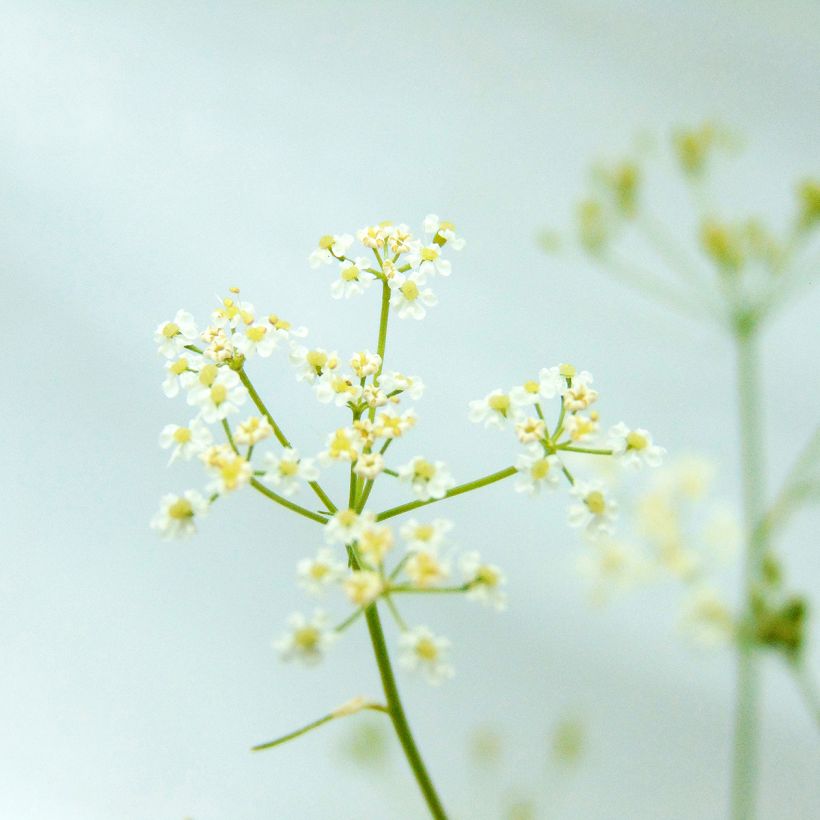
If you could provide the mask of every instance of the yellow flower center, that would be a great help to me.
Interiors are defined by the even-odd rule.
[[[574,366],[570,364],[561,364],[559,368],[559,372],[562,377],[567,378],[573,378],[576,374],[576,370]]]
[[[326,577],[329,572],[329,568],[326,564],[319,562],[314,562],[310,568],[309,575],[315,580],[319,581]]]
[[[199,372],[198,378],[201,384],[209,388],[214,382],[218,373],[218,367],[214,364],[207,364]]]
[[[211,399],[216,406],[220,405],[226,400],[228,391],[226,387],[222,384],[214,384],[211,388],[210,393]]]
[[[245,462],[244,458],[238,456],[230,461],[224,461],[220,466],[220,474],[226,489],[231,490],[236,488],[239,484],[243,474]]]
[[[341,271],[341,277],[344,281],[348,282],[353,281],[358,281],[359,277],[360,271],[356,266],[351,265]]]
[[[646,437],[634,431],[630,431],[626,437],[626,441],[628,449],[637,450],[639,451],[644,449],[649,445]]]
[[[510,399],[508,395],[504,394],[492,395],[488,400],[488,404],[490,408],[504,416],[506,416],[510,406]]]
[[[192,518],[194,514],[191,503],[186,498],[180,498],[168,507],[168,514],[172,519],[180,520],[188,518]]]
[[[281,475],[288,477],[295,476],[298,472],[298,462],[294,461],[286,461],[282,460],[279,465],[279,471]]]
[[[179,427],[174,431],[173,436],[174,441],[179,444],[183,444],[189,442],[193,436],[189,428]]]
[[[338,520],[341,525],[345,527],[350,527],[357,521],[358,516],[355,510],[351,509],[347,509],[338,513]]]
[[[183,358],[179,358],[170,368],[170,372],[174,375],[179,376],[188,369],[188,364],[187,359]]]
[[[263,340],[267,332],[267,328],[262,325],[258,325],[247,329],[246,334],[247,338],[253,342],[258,343]]]
[[[414,534],[416,540],[429,541],[433,538],[435,531],[434,527],[430,524],[416,526]]]
[[[420,256],[423,261],[434,261],[438,258],[439,254],[438,249],[427,247],[423,247],[420,253]]]
[[[493,587],[497,585],[500,579],[500,576],[498,572],[490,566],[486,565],[482,565],[478,569],[475,577],[475,581],[486,586]]]
[[[540,386],[539,383],[533,380],[529,380],[522,385],[527,393],[534,394],[538,394]]]
[[[602,515],[606,508],[606,503],[603,494],[599,491],[593,491],[588,494],[584,500],[587,507],[593,515]]]
[[[331,235],[325,235],[320,238],[318,245],[320,249],[328,250],[333,247],[334,241],[334,237]]]
[[[309,625],[295,630],[293,637],[294,644],[302,650],[309,651],[317,648],[320,640],[320,634],[317,628]]]
[[[417,478],[421,478],[425,480],[430,480],[435,474],[435,468],[429,461],[422,459],[416,461],[414,468],[414,473]]]
[[[327,363],[328,357],[325,352],[318,350],[310,350],[306,356],[306,361],[315,371],[320,372]]]
[[[176,323],[172,322],[168,322],[163,326],[162,330],[162,334],[165,338],[170,339],[174,337],[180,333],[180,328]]]
[[[400,290],[404,296],[409,301],[413,301],[419,296],[419,290],[417,285],[413,280],[409,280],[400,286]]]
[[[422,659],[426,661],[435,661],[438,656],[438,649],[435,644],[431,639],[424,637],[417,641],[415,648],[415,653]]]
[[[531,476],[537,480],[542,480],[547,476],[550,470],[550,462],[545,458],[541,458],[534,462],[531,468]]]

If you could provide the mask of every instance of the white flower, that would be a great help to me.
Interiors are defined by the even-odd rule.
[[[314,382],[314,389],[317,399],[323,403],[334,402],[336,406],[341,407],[358,400],[362,393],[361,385],[355,383],[351,377],[346,375],[332,372],[326,372]]]
[[[445,543],[446,535],[453,527],[453,523],[446,519],[439,518],[427,523],[421,523],[414,519],[408,520],[400,529],[401,537],[405,540],[408,551],[423,550],[434,551],[438,549]]]
[[[482,562],[478,552],[473,551],[464,554],[460,561],[460,567],[465,582],[471,586],[466,594],[467,598],[479,601],[491,606],[500,611],[505,609],[507,601],[504,589],[506,578],[498,566]]]
[[[327,437],[327,449],[319,453],[319,459],[322,464],[327,464],[333,461],[344,461],[353,462],[358,458],[362,445],[360,437],[355,429],[347,426],[336,430]]]
[[[324,264],[331,264],[335,261],[344,257],[351,246],[354,240],[352,236],[348,234],[341,235],[326,235],[320,238],[318,246],[308,257],[310,267],[317,268]]]
[[[588,580],[591,586],[590,594],[593,602],[599,604],[606,602],[613,594],[625,592],[647,578],[649,571],[648,565],[633,545],[606,537],[589,540],[577,562],[578,572]]]
[[[444,241],[440,244],[448,243],[455,251],[461,250],[465,246],[466,242],[463,238],[456,236],[453,223],[442,221],[434,214],[430,214],[425,217],[423,224],[423,228],[426,233],[433,235],[434,241],[439,237]]]
[[[301,346],[293,346],[290,355],[290,360],[297,370],[296,377],[298,381],[305,380],[312,383],[319,377],[339,367],[339,360],[337,352],[328,352],[320,348],[311,349]]]
[[[598,393],[590,387],[593,379],[590,373],[586,371],[582,371],[578,374],[573,376],[571,380],[571,386],[567,387],[563,390],[564,405],[567,411],[574,412],[584,410],[598,399]]]
[[[521,453],[517,458],[515,467],[518,471],[515,487],[516,492],[525,492],[531,495],[537,494],[542,488],[553,489],[557,486],[560,476],[561,465],[557,457],[553,455],[547,455],[540,446],[530,446],[525,453]]]
[[[442,257],[442,249],[440,245],[434,243],[420,247],[407,255],[406,260],[417,272],[419,284],[425,282],[428,276],[449,276],[451,272],[451,263]]]
[[[405,392],[415,401],[421,399],[425,388],[421,379],[417,377],[408,376],[397,371],[390,371],[381,374],[379,378],[379,386],[388,394]]]
[[[393,548],[394,538],[392,530],[388,525],[378,524],[371,519],[364,523],[358,538],[358,550],[370,564],[381,565],[387,553]]]
[[[392,227],[389,223],[382,223],[382,224],[365,227],[357,231],[356,237],[366,248],[377,249],[384,248]]]
[[[295,613],[288,618],[289,631],[273,644],[274,648],[280,653],[280,657],[285,661],[298,660],[308,665],[318,663],[337,637],[335,633],[327,628],[327,618],[321,610],[315,610],[313,616],[310,620],[300,613]]]
[[[564,430],[569,437],[574,442],[579,442],[586,441],[590,436],[595,434],[598,430],[598,414],[593,411],[587,417],[580,413],[571,414],[565,418],[564,425]]]
[[[414,494],[421,500],[439,499],[445,497],[447,491],[455,485],[455,481],[443,461],[430,462],[420,456],[414,458],[407,464],[398,469],[399,479],[410,482]]]
[[[269,323],[254,324],[235,334],[232,338],[233,344],[238,351],[248,359],[256,352],[263,358],[269,357],[279,344],[280,336]]]
[[[367,570],[357,570],[350,573],[343,583],[343,588],[350,602],[359,607],[368,605],[378,598],[383,591],[384,585],[382,578],[379,573]]]
[[[235,442],[240,445],[253,446],[265,439],[273,435],[274,431],[267,418],[253,416],[238,424],[233,434]]]
[[[235,350],[232,337],[228,335],[223,327],[214,326],[210,326],[201,333],[201,338],[206,344],[204,351],[204,356],[214,362],[225,362],[235,357]]]
[[[541,368],[537,380],[528,380],[522,385],[514,387],[510,392],[510,397],[517,406],[535,405],[541,398],[549,400],[562,393],[566,388],[566,382],[560,371],[560,366],[550,368]]]
[[[420,670],[424,675],[429,683],[436,685],[447,679],[452,678],[454,674],[454,668],[449,662],[449,652],[451,644],[447,638],[434,635],[429,629],[423,626],[419,626],[404,632],[399,639],[401,650],[399,662],[401,666],[409,670]]]
[[[389,400],[387,394],[381,388],[371,384],[364,387],[362,391],[362,400],[371,408],[375,409],[388,403]]]
[[[525,444],[532,444],[544,440],[546,436],[546,426],[544,420],[533,417],[528,417],[516,422],[515,427],[516,435],[519,441]]]
[[[570,491],[571,495],[579,499],[580,503],[572,505],[569,510],[568,519],[570,526],[584,529],[591,535],[613,532],[618,509],[617,502],[607,497],[604,487],[599,481],[590,483],[577,481]]]
[[[166,377],[162,385],[163,392],[169,398],[173,398],[178,395],[181,386],[185,385],[189,379],[195,378],[195,374],[204,364],[203,358],[197,354],[186,352],[186,355],[179,358],[175,361],[165,361]]]
[[[247,397],[247,391],[241,383],[238,373],[225,366],[219,368],[214,364],[208,364],[201,369],[192,383],[187,398],[188,404],[199,407],[203,419],[209,423],[225,419],[228,415],[238,412],[239,406],[244,403]]]
[[[290,448],[284,448],[279,456],[273,453],[265,453],[264,458],[265,473],[263,479],[276,487],[278,492],[285,496],[290,496],[297,492],[302,482],[309,482],[314,481],[319,477],[319,472],[315,465],[314,459],[309,458],[301,459],[297,450]]]
[[[377,373],[382,364],[382,357],[376,354],[366,350],[357,353],[351,358],[350,363],[351,368],[356,376],[361,379],[373,375]]]
[[[209,428],[198,419],[194,419],[187,428],[172,424],[166,425],[161,432],[159,442],[161,448],[166,449],[173,447],[169,462],[172,463],[178,458],[189,460],[212,444],[213,437]]]
[[[384,468],[384,458],[378,453],[366,453],[359,456],[353,468],[354,473],[366,479],[373,480],[381,473]]]
[[[685,632],[689,634],[695,642],[705,647],[714,648],[728,644],[733,639],[735,632],[735,625],[731,610],[719,592],[713,587],[704,585],[693,588],[683,607],[681,624]]]
[[[498,429],[504,429],[515,412],[515,406],[509,394],[497,388],[482,399],[470,401],[468,419],[475,423],[483,423],[485,427],[494,427]]]
[[[318,550],[315,558],[306,558],[300,561],[297,566],[297,571],[299,579],[299,586],[312,595],[321,595],[330,586],[341,580],[346,568],[345,564],[335,560],[333,550],[324,546]]]
[[[233,298],[229,297],[222,300],[221,306],[212,312],[212,320],[218,327],[223,328],[227,327],[235,328],[241,324],[249,325],[252,324],[255,318],[255,308],[250,302],[236,302]]]
[[[421,549],[412,552],[404,566],[404,571],[415,587],[424,589],[432,587],[446,580],[450,571],[449,563],[440,559],[436,552],[428,549]]]
[[[417,418],[412,408],[399,415],[386,411],[379,414],[376,419],[376,423],[374,431],[377,436],[391,439],[400,437],[411,429],[416,424]]]
[[[203,459],[208,467],[215,473],[214,479],[208,486],[209,491],[221,494],[234,491],[247,484],[252,476],[252,468],[250,463],[243,457],[230,450],[226,452],[222,450],[219,456]]]
[[[290,341],[292,337],[303,338],[309,334],[307,328],[303,326],[293,328],[291,323],[275,314],[269,314],[267,320],[273,332],[278,339],[282,341]]]
[[[357,257],[355,262],[346,262],[341,265],[338,278],[331,283],[331,295],[335,299],[349,298],[363,294],[365,289],[375,280],[372,274],[366,273],[365,268],[369,265],[365,259]]]
[[[643,462],[652,468],[660,465],[666,452],[664,448],[653,444],[651,434],[647,431],[640,428],[631,431],[624,423],[619,423],[609,430],[609,446],[612,450],[614,455],[627,467],[639,467]]]
[[[158,352],[168,358],[174,358],[180,354],[186,345],[193,343],[197,339],[198,335],[193,316],[184,310],[179,310],[176,314],[174,320],[160,324],[154,334],[154,341],[158,347]]]
[[[327,544],[332,545],[337,544],[346,545],[358,540],[365,525],[372,523],[375,519],[372,513],[364,513],[360,516],[354,509],[343,509],[336,512],[328,521],[324,528],[324,537]]]
[[[419,320],[424,318],[426,314],[426,308],[434,306],[438,301],[430,288],[424,287],[424,280],[417,272],[412,272],[407,276],[398,273],[390,283],[392,290],[390,305],[397,310],[400,319],[409,317]]]
[[[150,522],[151,528],[156,530],[166,539],[187,537],[196,532],[195,518],[207,513],[209,505],[207,500],[199,493],[193,490],[187,490],[182,495],[168,494],[161,499],[160,509]]]

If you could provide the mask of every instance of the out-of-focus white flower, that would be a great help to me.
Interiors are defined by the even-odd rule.
[[[394,544],[394,538],[392,530],[388,525],[378,524],[371,520],[362,526],[358,539],[358,550],[370,564],[380,565]]]
[[[351,572],[343,582],[343,588],[350,602],[359,607],[368,605],[378,598],[384,587],[383,580],[379,573],[367,570],[358,570]]]
[[[151,519],[150,527],[156,530],[166,539],[188,537],[196,531],[195,518],[207,514],[209,503],[199,492],[192,490],[187,490],[182,495],[168,494],[161,499],[159,512]]]
[[[303,482],[315,481],[320,475],[313,458],[300,458],[298,451],[292,448],[284,448],[280,454],[270,453],[264,453],[264,471],[263,480],[273,485],[282,496],[290,496],[297,492]]]
[[[715,464],[706,458],[692,455],[678,458],[662,476],[662,487],[670,491],[683,496],[691,500],[696,500],[705,496],[709,489],[713,480],[715,472]]]
[[[172,448],[169,464],[180,458],[184,460],[189,460],[200,453],[213,443],[213,437],[209,428],[196,418],[186,427],[170,424],[165,426],[161,432],[159,440],[160,446],[164,449]]]
[[[312,251],[308,258],[309,265],[313,268],[317,268],[322,265],[330,264],[344,257],[352,245],[354,240],[352,236],[348,234],[341,235],[325,235],[320,238],[317,248]]]
[[[184,310],[179,310],[176,314],[174,320],[160,324],[154,334],[154,341],[157,345],[159,353],[169,359],[177,357],[184,349],[186,345],[191,344],[197,339],[198,333],[193,316]]]
[[[174,398],[179,394],[180,388],[196,377],[196,373],[204,364],[203,357],[186,351],[186,355],[181,357],[174,361],[165,362],[166,377],[162,385],[163,392],[169,398]]]
[[[315,610],[312,618],[308,619],[300,613],[294,613],[287,619],[288,631],[272,645],[279,652],[281,659],[286,661],[297,660],[309,665],[317,664],[337,637],[333,631],[327,628],[327,616],[320,610]]]
[[[225,419],[228,415],[238,412],[239,406],[245,402],[248,394],[236,372],[227,367],[218,367],[212,363],[203,367],[191,384],[187,398],[188,404],[199,408],[202,417],[206,422],[211,423]]]
[[[432,587],[446,580],[449,576],[450,570],[449,563],[441,559],[435,551],[428,549],[420,549],[412,552],[404,566],[404,571],[415,587],[423,589]]]
[[[582,442],[587,440],[599,430],[598,414],[593,411],[587,416],[580,413],[572,414],[565,418],[563,426],[565,432],[573,442]]]
[[[327,449],[319,453],[319,459],[322,464],[327,464],[334,461],[342,461],[353,462],[358,458],[362,446],[360,438],[355,429],[348,427],[342,427],[332,432],[327,439]]]
[[[368,407],[375,409],[387,404],[389,400],[387,394],[379,387],[372,385],[367,385],[363,388],[361,397]]]
[[[425,388],[424,384],[420,378],[403,374],[397,371],[389,371],[381,374],[379,378],[379,385],[387,394],[398,393],[406,393],[415,401],[421,399]]]
[[[478,552],[472,551],[464,554],[460,561],[460,567],[465,583],[470,585],[465,597],[490,605],[500,612],[506,608],[507,601],[506,594],[503,588],[506,584],[506,578],[499,567],[482,561]]]
[[[546,433],[546,426],[543,420],[533,417],[527,417],[515,423],[515,429],[516,435],[519,441],[525,444],[529,444],[536,443],[545,439]]]
[[[509,394],[497,388],[482,399],[470,401],[468,417],[470,421],[503,430],[514,416],[516,411],[516,407]]]
[[[586,544],[577,562],[578,571],[590,584],[590,593],[593,603],[604,604],[611,596],[630,590],[649,576],[649,567],[637,549],[630,544],[607,537],[592,539]]]
[[[366,350],[354,354],[350,361],[351,368],[356,376],[361,379],[376,374],[383,363],[380,355],[371,352]]]
[[[430,462],[420,456],[414,458],[407,464],[398,469],[399,478],[410,483],[414,493],[420,500],[439,499],[445,497],[447,491],[455,485],[455,481],[443,461]]]
[[[430,214],[425,217],[423,224],[423,228],[425,232],[432,235],[435,243],[443,245],[445,242],[456,251],[460,250],[465,246],[466,242],[463,238],[459,237],[455,234],[455,227],[451,222],[441,221],[437,215]]]
[[[403,632],[399,639],[399,643],[401,650],[399,662],[404,668],[413,671],[421,671],[429,683],[436,685],[447,679],[452,678],[454,674],[454,669],[449,660],[450,641],[445,637],[437,636],[426,627],[420,626]]]
[[[353,468],[354,473],[366,479],[373,480],[381,473],[384,468],[384,458],[378,453],[363,453],[357,460]]]
[[[387,244],[393,254],[406,254],[420,243],[414,239],[408,226],[404,224],[400,224],[395,226],[390,226],[387,233]]]
[[[736,553],[742,540],[742,529],[736,515],[730,508],[717,508],[711,512],[704,526],[703,535],[705,545],[720,559],[727,559]]]
[[[453,529],[453,523],[447,519],[439,518],[422,524],[415,519],[410,519],[401,526],[400,533],[410,551],[421,550],[436,551],[445,543],[446,535]]]
[[[297,570],[299,581],[299,586],[312,595],[321,595],[331,586],[340,581],[344,574],[346,568],[344,564],[336,560],[332,549],[325,547],[318,550],[315,558],[305,558],[298,563]]]
[[[353,381],[352,377],[338,373],[328,372],[316,380],[314,384],[315,395],[320,402],[325,403],[333,402],[338,407],[346,406],[350,402],[356,402],[362,394],[362,387]]]
[[[651,467],[659,467],[667,450],[652,443],[651,433],[641,428],[631,430],[622,422],[610,428],[608,444],[614,455],[627,467],[639,467],[643,462]]]
[[[252,325],[233,335],[232,341],[236,349],[248,359],[255,353],[264,358],[268,358],[277,347],[281,337],[270,323],[260,323]]]
[[[336,512],[328,521],[324,528],[325,541],[330,545],[337,544],[346,545],[358,540],[364,526],[375,521],[373,514],[368,512],[360,515],[353,509],[343,509]]]
[[[212,321],[220,328],[235,328],[243,324],[248,325],[253,323],[256,315],[254,306],[250,303],[244,301],[238,302],[231,297],[223,299],[219,308],[215,309],[212,313]],[[238,288],[233,291],[238,293]]]
[[[337,352],[329,352],[320,348],[310,349],[296,344],[292,349],[290,355],[290,360],[296,369],[296,377],[298,381],[305,380],[312,383],[319,377],[336,370],[340,364]]]
[[[442,249],[440,245],[433,243],[429,245],[422,246],[407,255],[406,260],[417,273],[419,283],[425,282],[427,278],[438,275],[443,276],[449,276],[451,272],[451,263],[442,257]]]
[[[267,318],[268,323],[271,327],[274,334],[281,341],[290,342],[294,338],[303,338],[308,335],[308,331],[306,327],[302,326],[294,328],[291,323],[275,314],[269,314]]]
[[[390,305],[397,310],[399,318],[403,319],[408,317],[420,320],[426,315],[426,309],[433,306],[437,303],[437,299],[432,290],[424,285],[424,279],[417,272],[413,271],[407,275],[399,274],[390,282],[392,293],[390,300]]]
[[[374,430],[376,435],[380,437],[391,439],[400,437],[415,426],[417,418],[412,408],[408,410],[399,415],[386,411],[378,414]]]
[[[366,273],[365,269],[368,265],[367,261],[358,256],[354,261],[346,261],[340,266],[339,275],[331,284],[331,294],[334,299],[345,299],[363,294],[374,280],[372,274]]]
[[[234,491],[248,483],[252,475],[252,465],[243,457],[230,450],[226,452],[222,451],[220,457],[205,462],[214,474],[214,479],[208,486],[209,491],[221,494]]]
[[[618,507],[617,502],[607,497],[606,490],[601,482],[588,482],[577,481],[569,492],[581,502],[573,505],[569,508],[568,519],[570,526],[585,529],[589,534],[612,533],[617,516]]]
[[[273,435],[274,431],[267,419],[263,417],[252,416],[237,425],[233,435],[236,443],[245,446],[253,446]]]
[[[712,586],[703,585],[693,588],[684,604],[681,625],[684,631],[697,643],[708,648],[716,648],[730,643],[735,636],[735,623],[731,610],[721,594]]]
[[[560,476],[560,462],[556,456],[545,454],[542,448],[537,445],[531,445],[525,452],[518,455],[515,465],[518,473],[515,484],[515,492],[524,492],[534,496],[543,489],[553,489],[557,486]]]

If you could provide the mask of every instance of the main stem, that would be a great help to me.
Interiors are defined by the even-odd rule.
[[[754,644],[749,634],[752,616],[751,605],[754,591],[760,579],[762,562],[767,548],[768,528],[756,526],[764,508],[764,475],[758,353],[756,328],[752,327],[736,331],[737,368],[743,490],[744,528],[748,538],[743,565],[743,588],[744,616],[738,643],[738,670],[732,782],[732,819],[737,820],[751,820],[755,815],[759,737],[759,704],[760,674]]]

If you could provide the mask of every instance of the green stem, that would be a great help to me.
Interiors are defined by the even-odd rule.
[[[581,453],[596,455],[602,455],[611,456],[614,452],[610,449],[598,449],[578,447],[569,445],[557,445],[555,449],[562,451]]]
[[[750,623],[753,616],[751,609],[754,591],[760,580],[762,563],[767,547],[767,529],[755,526],[764,507],[762,428],[760,404],[759,363],[755,328],[740,328],[736,332],[737,368],[743,488],[744,528],[749,540],[743,559],[743,596],[746,622]],[[736,820],[751,820],[755,815],[759,730],[759,700],[760,676],[753,642],[742,638],[738,645],[738,675],[733,757],[732,794],[732,817]]]
[[[237,370],[242,383],[248,391],[249,395],[259,411],[263,414],[271,426],[277,439],[283,447],[293,449],[291,444],[283,432],[274,419],[251,382],[243,368]],[[331,513],[335,513],[337,508],[317,481],[310,481],[308,484],[320,500],[326,505],[326,509]]]
[[[820,691],[817,686],[816,682],[811,676],[804,659],[800,658],[789,662],[789,666],[795,678],[797,684],[804,699],[807,708],[819,729],[820,727]]]
[[[264,485],[255,478],[251,478],[250,483],[255,489],[273,501],[305,517],[324,525],[327,523],[327,519],[319,514],[300,506],[277,494]]]
[[[512,466],[481,478],[455,487],[450,490],[441,498],[432,498],[424,501],[420,500],[406,503],[386,510],[377,515],[377,521],[382,521],[415,509],[474,490],[504,479],[517,473],[517,469]]]

